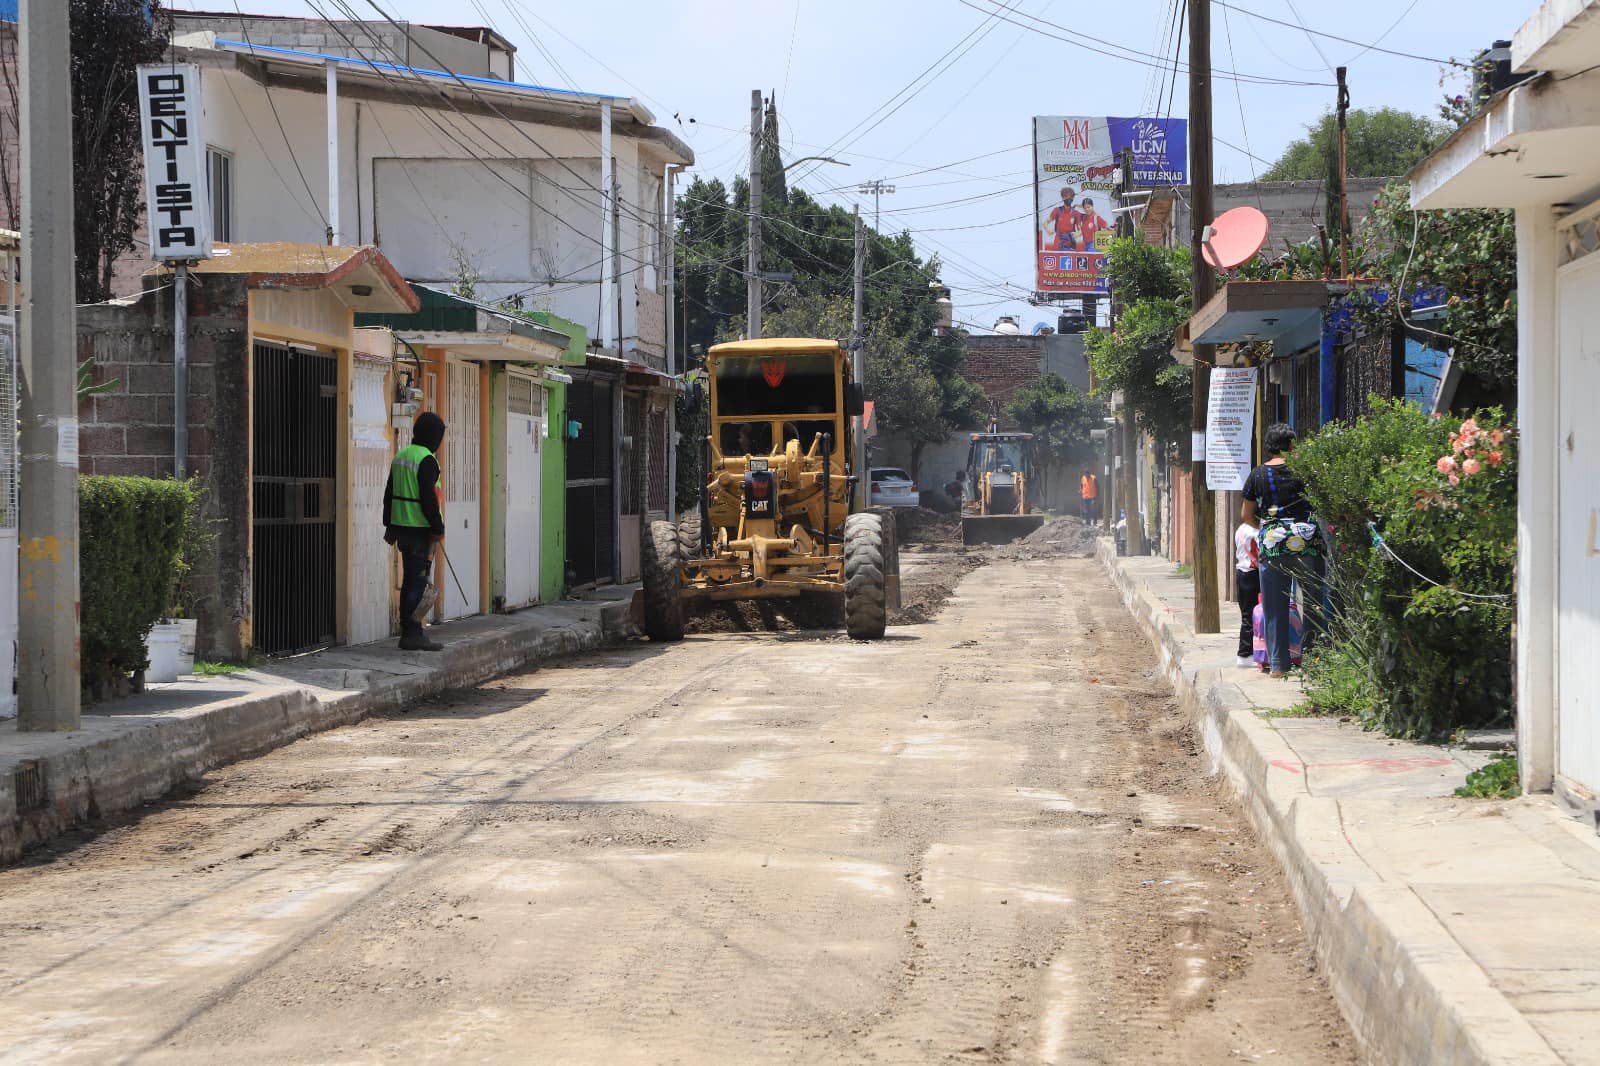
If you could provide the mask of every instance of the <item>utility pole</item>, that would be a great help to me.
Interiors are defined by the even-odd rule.
[[[69,5],[56,0],[21,0],[19,24],[21,111],[19,128],[22,193],[22,300],[20,304],[21,391],[20,470],[18,702],[20,731],[71,731],[80,727],[78,460],[74,275],[73,163],[71,141]]]
[[[1212,297],[1215,282],[1213,270],[1203,255],[1202,234],[1214,219],[1210,14],[1211,0],[1192,0],[1188,3],[1190,42],[1190,109],[1192,226],[1192,308],[1197,311]],[[1194,630],[1197,634],[1221,633],[1214,502],[1206,483],[1204,450],[1209,391],[1209,372],[1215,361],[1215,346],[1195,344],[1192,372],[1192,463]]]
[[[866,372],[864,288],[865,240],[864,229],[858,205],[853,208],[854,226],[854,260],[852,345],[852,373],[854,381],[864,390]],[[859,499],[864,510],[869,501],[870,481],[867,470],[865,419],[863,415],[852,416],[855,444],[852,457],[853,472],[858,478]]]
[[[1144,526],[1140,513],[1136,460],[1139,453],[1137,428],[1132,407],[1125,402],[1119,410],[1122,463],[1116,474],[1119,484],[1119,497],[1126,512],[1126,553],[1131,556],[1148,555]],[[1117,197],[1116,232],[1119,237],[1133,237],[1133,224],[1129,194],[1133,191],[1133,153],[1131,147],[1124,147],[1119,158],[1119,175]],[[1120,301],[1113,298],[1113,317],[1119,317],[1121,312]]]
[[[1350,275],[1348,257],[1349,229],[1347,177],[1347,115],[1350,99],[1346,81],[1347,67],[1338,67],[1336,71],[1337,89],[1337,109],[1339,186],[1340,260],[1341,279],[1348,279]]]
[[[747,334],[750,339],[759,339],[762,334],[762,311],[763,289],[761,274],[762,238],[761,234],[762,184],[761,149],[764,117],[762,94],[759,89],[751,92],[751,110],[749,180],[749,223],[747,277]]]
[[[896,193],[896,187],[879,179],[874,179],[858,186],[858,192],[863,195],[873,195],[875,204],[874,219],[874,232],[881,232],[881,195]]]

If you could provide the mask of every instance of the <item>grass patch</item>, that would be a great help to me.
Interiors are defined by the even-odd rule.
[[[236,663],[213,661],[196,660],[194,664],[194,675],[199,676],[218,676],[236,673],[248,669],[249,665]]]
[[[1467,775],[1465,784],[1455,790],[1455,795],[1462,798],[1505,799],[1515,798],[1521,795],[1517,761],[1514,756],[1507,754],[1497,754],[1483,768],[1473,771]]]
[[[1192,576],[1193,570],[1191,563],[1180,563],[1175,568],[1174,572],[1177,576],[1186,578]]]
[[[1258,716],[1266,719],[1285,718],[1305,718],[1328,717],[1332,712],[1320,709],[1310,701],[1302,701],[1289,707],[1269,710],[1258,712]]]
[[[1361,653],[1357,641],[1335,639],[1321,641],[1306,656],[1303,666],[1305,681],[1307,716],[1350,716],[1369,727],[1388,700],[1373,679],[1368,663]]]

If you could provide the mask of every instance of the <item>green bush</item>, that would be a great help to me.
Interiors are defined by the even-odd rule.
[[[1364,663],[1371,684],[1352,685],[1349,670],[1308,671],[1312,702],[1350,708],[1368,725],[1396,736],[1438,736],[1459,728],[1481,728],[1507,719],[1512,707],[1511,621],[1516,537],[1516,440],[1497,409],[1459,424],[1427,417],[1410,404],[1374,402],[1373,414],[1351,425],[1331,424],[1295,449],[1290,463],[1304,480],[1333,540],[1331,575],[1337,609],[1333,633],[1348,659]],[[1351,701],[1372,703],[1363,711]]]
[[[179,559],[195,494],[188,482],[127,477],[85,476],[80,478],[80,560],[82,665],[85,685],[101,686],[146,666],[145,641],[150,629],[172,605],[179,569]]]
[[[1464,785],[1455,789],[1455,796],[1463,798],[1506,799],[1521,796],[1517,759],[1510,754],[1497,754],[1483,767],[1468,774]]]

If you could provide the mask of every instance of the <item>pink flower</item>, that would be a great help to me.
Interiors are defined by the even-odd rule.
[[[1468,458],[1462,465],[1462,470],[1465,475],[1469,476],[1474,475],[1481,470],[1481,465],[1476,458]]]
[[[1448,478],[1449,484],[1453,486],[1459,485],[1460,481],[1460,477],[1455,474],[1450,474]]]
[[[1503,460],[1503,453],[1499,451],[1493,451],[1489,453],[1488,458],[1491,466],[1498,466]]]
[[[1461,425],[1460,430],[1462,435],[1465,436],[1478,432],[1478,426],[1474,418],[1467,418]]]
[[[1494,445],[1498,446],[1503,443],[1505,435],[1502,431],[1497,429],[1493,431],[1489,434],[1491,440]]]
[[[1454,458],[1450,456],[1444,456],[1439,459],[1436,464],[1438,471],[1442,474],[1452,474],[1456,467],[1456,462]]]

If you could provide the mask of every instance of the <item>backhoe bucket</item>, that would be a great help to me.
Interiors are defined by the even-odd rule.
[[[962,519],[962,544],[1008,544],[1023,538],[1043,525],[1045,519],[1043,514],[1003,515],[964,515]]]

